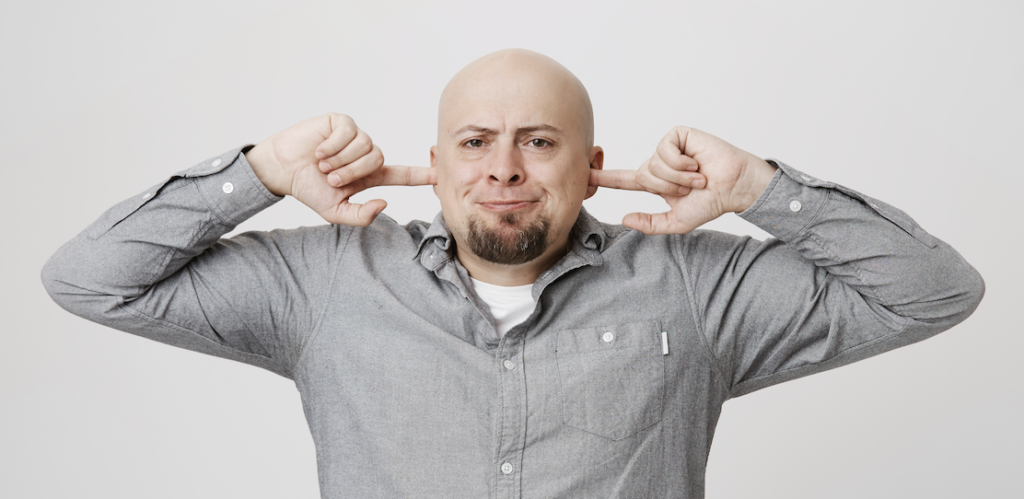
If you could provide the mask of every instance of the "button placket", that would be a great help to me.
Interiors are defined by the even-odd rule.
[[[525,418],[526,395],[524,378],[522,370],[516,369],[518,356],[522,355],[522,336],[512,332],[501,339],[496,355],[499,360],[500,396],[501,425],[498,429],[496,442],[497,448],[495,464],[500,472],[498,497],[518,497],[521,477],[516,470],[521,464],[526,435]]]

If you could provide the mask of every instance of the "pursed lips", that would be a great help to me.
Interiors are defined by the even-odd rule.
[[[535,200],[526,200],[512,199],[510,200],[491,200],[478,202],[476,203],[488,211],[503,212],[516,211],[536,205],[539,202]]]

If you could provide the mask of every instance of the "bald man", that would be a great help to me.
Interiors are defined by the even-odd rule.
[[[593,144],[593,116],[587,90],[557,62],[532,52],[511,49],[486,56],[461,70],[443,91],[439,108],[437,144],[430,150],[430,168],[383,165],[383,154],[349,117],[334,113],[298,123],[253,147],[237,148],[176,175],[112,208],[54,255],[42,272],[48,291],[61,306],[94,321],[163,342],[260,366],[294,380],[316,445],[322,497],[438,497],[493,498],[703,497],[705,465],[715,426],[725,399],[845,364],[929,337],[967,318],[985,290],[980,275],[951,248],[926,232],[903,212],[855,191],[805,175],[779,161],[768,162],[698,130],[676,127],[662,139],[653,156],[635,171],[603,171],[603,150]],[[381,214],[386,202],[350,203],[351,195],[378,185],[432,185],[443,209],[433,221],[399,225]],[[628,215],[620,226],[597,222],[581,206],[599,187],[644,190],[667,201],[667,213]],[[287,195],[295,196],[332,225],[220,237],[242,221]],[[732,211],[775,236],[764,242],[698,229],[705,222]]]

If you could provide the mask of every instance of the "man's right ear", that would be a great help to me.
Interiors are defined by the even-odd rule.
[[[598,146],[593,146],[590,152],[590,169],[595,170],[602,170],[604,158],[603,149]],[[597,190],[597,186],[591,185],[587,189],[586,194],[584,199],[588,199],[594,195]]]

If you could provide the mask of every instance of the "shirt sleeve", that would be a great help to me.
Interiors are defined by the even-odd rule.
[[[332,226],[281,231],[245,233],[230,239],[220,238],[239,223],[281,199],[268,191],[254,174],[243,153],[247,148],[239,148],[198,164],[114,206],[51,257],[43,268],[42,277],[47,291],[59,305],[77,315],[114,328],[173,345],[262,367],[287,377],[315,320],[317,309],[328,286],[326,268],[331,268],[342,235]]]
[[[692,291],[692,309],[720,373],[727,378],[731,396],[739,396],[764,387],[854,362],[937,334],[966,319],[978,305],[985,291],[982,277],[956,251],[927,232],[901,210],[845,187],[813,178],[781,162],[772,161],[780,168],[757,202],[739,215],[775,237],[762,241],[705,231],[681,239],[683,265]]]

